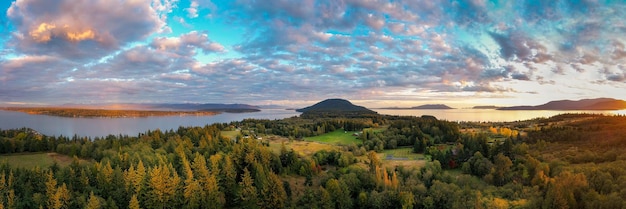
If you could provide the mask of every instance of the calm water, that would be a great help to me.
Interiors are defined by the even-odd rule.
[[[56,135],[72,136],[76,134],[80,136],[97,137],[106,136],[110,134],[118,135],[119,134],[134,136],[145,131],[158,129],[163,130],[178,129],[179,126],[202,126],[215,123],[226,123],[234,121],[240,121],[247,118],[264,119],[281,119],[295,116],[301,114],[291,110],[264,109],[260,112],[246,113],[224,113],[212,116],[178,116],[156,117],[132,118],[71,118],[40,115],[30,115],[25,113],[8,111],[0,111],[0,129],[6,129],[28,127],[46,135]]]
[[[380,114],[395,115],[411,115],[415,116],[428,115],[432,115],[439,119],[444,119],[450,121],[472,121],[485,122],[489,121],[496,122],[500,122],[524,120],[532,119],[542,117],[549,117],[560,114],[569,113],[585,113],[608,114],[619,114],[623,115],[626,114],[626,110],[614,111],[564,111],[542,110],[514,110],[506,111],[490,109],[457,109],[435,110],[399,110],[377,109],[373,109]]]
[[[158,129],[165,130],[176,129],[180,126],[202,126],[215,123],[226,123],[234,121],[240,121],[247,118],[266,119],[283,119],[301,114],[291,110],[265,109],[260,112],[248,113],[225,113],[213,116],[178,116],[135,118],[69,118],[41,115],[31,115],[19,112],[0,111],[0,129],[6,129],[27,127],[32,128],[45,135],[58,135],[71,136],[75,135],[93,137],[100,137],[112,134],[116,135],[120,134],[133,136],[146,131]],[[381,114],[394,115],[411,115],[415,116],[428,115],[451,121],[491,121],[498,122],[523,120],[541,117],[548,117],[564,113],[583,113],[626,114],[626,110],[618,111],[529,111],[525,110],[515,111],[502,111],[487,109],[460,109],[438,110],[395,110],[373,109]]]

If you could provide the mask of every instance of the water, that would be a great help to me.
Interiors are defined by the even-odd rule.
[[[158,129],[163,130],[178,129],[179,126],[202,126],[215,123],[226,123],[234,121],[240,121],[247,118],[264,119],[283,119],[301,114],[291,110],[265,109],[260,112],[246,113],[227,113],[211,116],[177,116],[134,118],[70,118],[40,115],[31,115],[19,112],[0,111],[0,129],[7,129],[28,127],[46,135],[58,135],[71,136],[75,135],[91,137],[102,137],[111,134],[115,135],[119,134],[133,136],[146,131]],[[395,110],[373,109],[381,114],[394,115],[410,115],[415,116],[430,115],[450,121],[475,121],[482,122],[491,121],[496,122],[526,120],[541,117],[548,117],[565,113],[593,113],[626,115],[626,110],[616,111],[544,111],[534,110],[502,111],[490,109],[459,109],[437,110]]]
[[[441,109],[432,110],[410,109],[399,110],[385,109],[373,109],[380,114],[395,115],[410,115],[414,116],[431,115],[439,119],[444,119],[450,121],[456,121],[495,122],[501,122],[525,120],[543,117],[551,117],[559,114],[572,113],[584,113],[605,114],[610,115],[615,114],[626,115],[626,110],[612,111],[584,111],[580,110],[576,111],[537,110],[510,110],[480,109]]]
[[[116,135],[120,134],[125,135],[134,136],[145,131],[158,129],[163,130],[177,129],[181,126],[202,126],[215,123],[227,123],[235,121],[240,121],[247,118],[264,119],[281,119],[295,116],[301,114],[291,110],[269,109],[264,109],[260,112],[244,113],[224,113],[212,116],[176,116],[154,117],[132,118],[72,118],[41,115],[32,115],[20,112],[4,111],[0,110],[0,129],[7,129],[27,127],[46,135],[65,136],[72,136],[75,134],[79,136],[94,137],[102,137],[111,134]]]

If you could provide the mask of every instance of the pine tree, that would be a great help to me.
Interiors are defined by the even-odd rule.
[[[224,188],[224,192],[226,195],[226,197],[231,197],[225,202],[229,203],[233,203],[236,196],[237,180],[237,171],[230,156],[226,155],[223,160],[221,172],[222,180],[221,188]]]
[[[86,206],[86,209],[100,209],[102,207],[101,203],[99,199],[96,195],[94,195],[93,191],[91,191],[89,197],[88,202]]]
[[[129,203],[129,209],[141,209],[140,206],[139,202],[137,198],[137,195],[132,195],[131,199]]]
[[[53,175],[52,171],[49,171],[46,178],[45,187],[46,185],[46,190],[47,204],[48,208],[52,208],[56,201],[55,196],[57,192],[57,182]]]
[[[244,208],[256,208],[257,198],[257,190],[255,186],[254,188],[254,180],[251,175],[249,170],[246,168],[244,168],[244,171],[241,178],[242,178],[239,184],[240,189],[238,197],[241,202],[241,206]]]
[[[176,203],[174,198],[181,182],[180,178],[176,172],[175,172],[170,164],[169,166],[161,165],[157,166],[152,169],[149,173],[150,174],[149,181],[149,185],[151,189],[150,202],[154,204],[154,206],[158,208],[162,208],[170,206],[177,204]]]
[[[287,196],[282,183],[281,179],[275,174],[270,172],[267,180],[267,184],[263,185],[261,196],[262,196],[261,203],[262,203],[261,208],[275,209],[276,208],[284,208],[287,198]]]

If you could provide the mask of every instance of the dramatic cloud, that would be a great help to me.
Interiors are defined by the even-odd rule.
[[[391,1],[383,0],[310,0],[300,1],[278,0],[248,0],[226,1],[196,0],[71,1],[67,0],[16,0],[4,9],[6,13],[0,22],[0,47],[0,99],[4,101],[51,102],[56,98],[73,98],[79,102],[113,101],[164,102],[186,101],[193,102],[308,101],[334,97],[376,100],[448,99],[519,98],[542,100],[555,99],[553,89],[564,92],[563,99],[575,99],[589,97],[618,97],[603,90],[626,88],[624,62],[626,58],[626,4],[618,1],[558,1],[524,0],[520,1],[448,0]]]
[[[158,0],[116,1],[99,0],[93,1],[80,1],[60,0],[50,1],[28,0],[20,0],[12,3],[7,12],[8,17],[16,28],[13,39],[9,45],[14,45],[18,52],[29,54],[57,54],[82,57],[87,56],[97,56],[131,42],[140,40],[165,27],[165,18],[160,14],[171,8],[168,1],[162,2]],[[94,55],[94,51],[101,52]]]

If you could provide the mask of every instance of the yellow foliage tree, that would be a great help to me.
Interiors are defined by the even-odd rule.
[[[91,191],[89,197],[88,202],[86,208],[87,209],[100,209],[102,206],[100,201],[98,197]]]
[[[150,174],[149,181],[149,185],[151,189],[152,198],[152,202],[158,207],[163,207],[172,201],[178,189],[181,179],[171,166],[160,165],[153,168],[149,173]]]
[[[141,209],[140,206],[137,196],[138,195],[132,195],[131,199],[129,203],[129,209]]]

